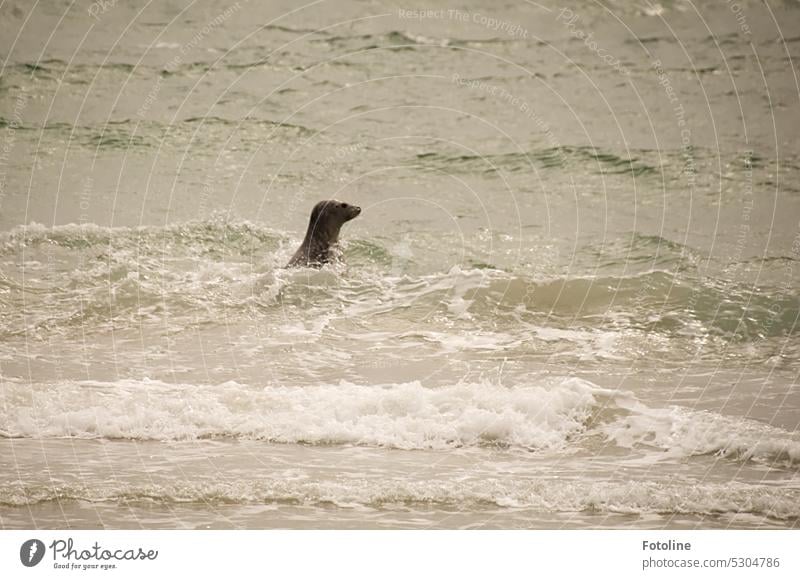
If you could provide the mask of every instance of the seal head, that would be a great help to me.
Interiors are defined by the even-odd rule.
[[[335,258],[339,233],[342,225],[358,216],[361,212],[361,207],[335,200],[325,200],[316,204],[312,210],[307,231],[303,242],[286,267],[320,267]]]

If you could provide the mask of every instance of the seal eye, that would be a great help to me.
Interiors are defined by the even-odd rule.
[[[348,205],[347,203],[341,203],[340,207],[345,209],[349,206]]]

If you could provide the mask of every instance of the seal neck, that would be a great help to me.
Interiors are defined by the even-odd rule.
[[[341,224],[332,221],[321,215],[312,215],[310,220],[304,242],[308,243],[315,241],[321,242],[329,244],[333,244],[338,242],[338,236],[341,228]]]

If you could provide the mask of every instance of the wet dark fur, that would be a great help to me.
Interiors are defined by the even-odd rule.
[[[301,245],[287,265],[287,267],[320,267],[334,259],[340,230],[344,223],[358,216],[361,211],[360,207],[334,200],[326,200],[316,204],[312,210],[306,235]]]

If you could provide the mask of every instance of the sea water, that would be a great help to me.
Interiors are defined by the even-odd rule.
[[[12,2],[0,6],[0,457],[0,526],[7,528],[788,528],[800,525],[800,418],[798,314],[800,191],[797,60],[800,11],[791,4],[700,2],[554,4],[467,2],[456,9],[385,2],[156,3]],[[317,270],[283,268],[301,240],[314,202],[333,197],[360,205],[364,213],[342,229],[344,263]]]

